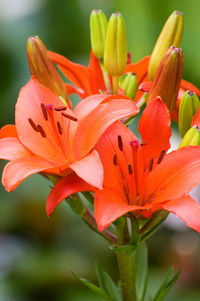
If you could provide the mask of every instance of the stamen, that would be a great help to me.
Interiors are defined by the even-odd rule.
[[[163,149],[161,152],[157,161],[157,164],[160,164],[165,154],[165,150]]]
[[[41,136],[45,138],[46,136],[46,134],[44,130],[41,125],[37,125],[38,131],[40,132]]]
[[[34,131],[39,132],[39,129],[38,128],[31,118],[28,118],[28,120],[30,124]]]
[[[59,134],[62,135],[63,134],[63,130],[61,125],[59,121],[57,121],[57,126]]]
[[[64,106],[62,106],[54,108],[55,111],[64,111],[68,108]]]
[[[78,121],[78,119],[77,118],[65,113],[61,113],[63,117],[67,118],[73,121]]]
[[[113,163],[116,167],[117,165],[117,154],[115,153],[113,157]]]
[[[131,176],[133,172],[133,170],[131,164],[128,164],[128,171]]]
[[[46,121],[47,120],[48,122],[48,114],[45,106],[42,102],[41,105],[41,107],[43,115]]]
[[[119,134],[118,139],[118,146],[121,152],[122,150],[123,152],[123,143],[122,138]]]
[[[145,141],[143,142],[140,143],[141,146],[145,146],[147,144]]]
[[[151,158],[149,162],[148,170],[151,171],[153,167],[153,158]]]

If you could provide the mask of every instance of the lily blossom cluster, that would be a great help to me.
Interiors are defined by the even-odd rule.
[[[183,51],[179,48],[183,27],[183,14],[174,12],[165,26],[159,38],[152,55],[144,58],[140,62],[133,64],[127,51],[125,21],[120,13],[113,14],[108,23],[102,11],[96,10],[91,13],[91,40],[92,48],[88,67],[72,62],[63,56],[47,50],[41,40],[37,37],[28,38],[27,50],[31,79],[20,91],[16,106],[15,125],[6,125],[0,131],[0,158],[9,161],[3,171],[2,182],[8,192],[14,189],[25,179],[32,174],[39,173],[55,183],[47,199],[47,214],[50,216],[60,202],[80,192],[89,192],[94,202],[94,215],[99,231],[102,231],[122,216],[128,216],[134,220],[150,220],[152,216],[164,210],[174,213],[193,229],[200,232],[200,205],[188,194],[192,188],[200,183],[200,148],[199,143],[185,143],[177,150],[169,153],[171,132],[170,128],[171,118],[178,120],[180,100],[187,89],[199,96],[199,89],[190,83],[182,80],[183,62]],[[145,104],[146,107],[140,118],[138,128],[141,135],[141,140],[135,136],[127,126],[126,121],[134,117]],[[191,114],[188,127],[184,133],[193,125],[200,127],[200,113],[198,104]],[[70,97],[75,92],[81,99],[75,109]],[[64,83],[54,65],[55,63],[71,84]],[[188,117],[181,113],[180,122]]]

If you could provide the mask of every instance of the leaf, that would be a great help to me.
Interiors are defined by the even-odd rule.
[[[119,287],[117,286],[108,274],[104,271],[103,270],[97,263],[96,265],[96,272],[99,284],[102,290],[106,292],[112,301],[122,301],[122,299]]]
[[[154,298],[153,297],[153,301],[162,301],[164,298],[169,292],[171,288],[172,288],[179,276],[181,271],[181,268],[174,276],[173,273],[173,269],[174,268],[170,267],[167,272],[163,281]]]
[[[148,266],[148,253],[146,245],[143,241],[137,248],[135,254],[135,271],[136,285],[136,289],[137,297],[138,301],[143,301],[145,296],[147,284]]]
[[[112,301],[109,297],[104,291],[104,290],[95,285],[87,280],[78,276],[74,273],[72,271],[73,276],[88,288],[95,293],[106,300],[107,301]]]

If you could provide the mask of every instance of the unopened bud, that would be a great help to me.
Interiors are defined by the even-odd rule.
[[[134,101],[137,91],[137,75],[133,73],[130,72],[125,74],[119,79],[120,88],[123,89],[125,95],[133,99]]]
[[[91,12],[90,19],[90,30],[91,46],[94,54],[99,60],[99,58],[104,56],[104,52],[106,36],[107,26],[107,20],[105,14],[100,9],[98,10],[94,10]]]
[[[166,22],[163,28],[157,41],[153,51],[151,57],[149,64],[149,68],[148,73],[149,79],[152,81],[155,75],[157,69],[162,59],[166,52],[169,48],[171,46],[179,47],[180,45],[181,40],[183,31],[184,23],[184,18],[182,13],[178,11],[174,11],[170,16]]]
[[[104,64],[106,69],[110,75],[116,76],[120,76],[124,70],[127,62],[127,44],[126,31],[126,27],[123,16],[119,13],[114,13],[111,17],[108,24],[106,36],[106,39],[104,55]]]
[[[61,78],[55,67],[49,57],[47,50],[45,46],[38,36],[36,36],[28,38],[27,43],[27,54],[30,72],[39,82],[53,91],[56,95],[61,96],[66,100],[67,100],[67,90],[64,83]]]
[[[182,137],[183,137],[188,130],[191,126],[192,121],[193,117],[196,113],[200,106],[199,98],[198,97],[195,93],[188,91],[186,91],[181,99],[179,110],[179,131]]]
[[[158,68],[153,81],[151,89],[148,96],[147,102],[149,102],[156,97],[160,96],[165,104],[166,104],[171,114],[176,104],[182,76],[184,59],[182,50],[180,48],[170,47],[170,48],[165,55],[162,60]]]
[[[191,145],[200,145],[200,128],[197,126],[193,126],[195,127],[190,128],[185,135],[182,140],[179,146],[179,148],[180,148]]]

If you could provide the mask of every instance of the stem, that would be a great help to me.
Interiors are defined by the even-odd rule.
[[[98,228],[95,220],[93,216],[90,211],[86,208],[85,207],[85,212],[82,217],[87,224],[96,232],[101,236],[105,238],[107,240],[111,242],[111,243],[116,245],[117,243],[117,238],[113,233],[108,230],[107,229],[101,232],[98,231]]]
[[[134,252],[133,250],[129,250],[125,248],[124,247],[124,251],[122,247],[122,249],[116,251],[116,253],[118,264],[120,276],[122,291],[123,297],[123,301],[137,301],[136,292],[135,274],[134,271]],[[127,225],[125,224],[126,225],[121,225],[117,228],[118,238],[118,245],[123,246],[126,242],[127,232],[126,234],[127,229]]]
[[[112,90],[110,80],[109,75],[106,69],[105,69],[103,61],[99,60],[103,75],[105,85],[107,93],[110,94],[112,94]]]
[[[117,75],[113,75],[112,78],[112,82],[113,92],[114,96],[116,94],[118,94],[118,88],[119,76]]]

